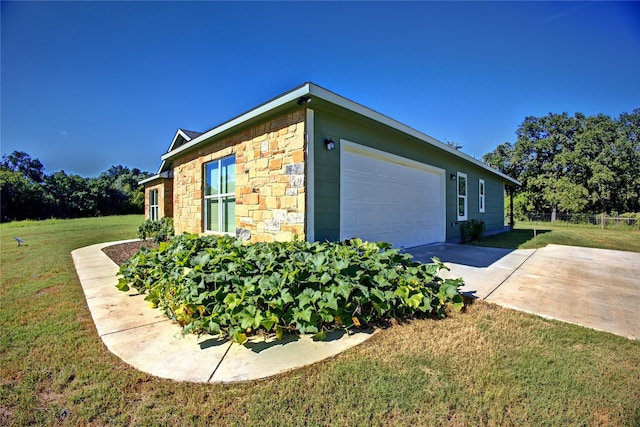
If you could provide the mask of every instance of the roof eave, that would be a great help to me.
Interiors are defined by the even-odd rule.
[[[180,147],[174,148],[172,144],[169,151],[161,157],[164,166],[166,161],[174,158],[179,154],[194,147],[208,139],[281,106],[307,95],[314,96],[378,122],[409,135],[480,167],[502,178],[513,185],[521,185],[518,181],[492,168],[480,161],[464,153],[459,151],[440,141],[426,134],[416,130],[376,111],[350,100],[310,82],[308,82],[275,98],[212,129],[193,139]]]
[[[151,182],[160,178],[160,176],[161,175],[157,174],[139,181],[138,182],[139,185],[143,185],[149,182]]]
[[[183,145],[169,151],[160,158],[164,161],[173,158],[180,153],[190,149],[204,141],[243,123],[270,111],[287,103],[309,94],[311,83],[306,83],[301,86],[275,98],[212,129],[195,138]]]
[[[178,140],[178,137],[182,137],[184,140],[188,142],[192,140],[192,138],[188,135],[180,128],[176,130],[176,132],[172,141],[170,145],[169,150],[170,151],[174,150],[174,148]]]
[[[310,84],[310,95],[318,97],[364,116],[400,131],[450,153],[489,171],[499,176],[505,180],[516,185],[521,185],[518,181],[512,178],[476,159],[430,136],[369,108],[341,96],[314,84]]]
[[[157,174],[148,178],[142,180],[138,182],[139,185],[143,185],[150,182],[160,179],[169,179],[173,178],[173,172],[171,171],[163,171],[165,172],[160,172]]]

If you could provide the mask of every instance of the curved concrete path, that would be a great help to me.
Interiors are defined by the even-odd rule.
[[[166,318],[159,310],[150,308],[142,295],[133,290],[122,292],[116,288],[118,267],[101,249],[105,247],[132,240],[98,244],[74,250],[71,255],[98,333],[109,350],[131,366],[155,376],[182,381],[201,382],[235,382],[264,378],[330,358],[368,339],[373,333],[360,332],[355,334],[335,333],[325,342],[314,342],[310,336],[292,337],[279,341],[267,342],[257,338],[242,346],[210,336],[197,337],[193,335],[182,337],[180,325]]]
[[[464,277],[465,284],[461,292],[507,307],[611,333],[633,339],[640,339],[640,253],[558,245],[551,244],[540,249],[522,250],[512,250],[449,244],[436,244],[407,250],[420,262],[430,262],[432,256],[437,256],[452,270],[441,275],[445,277]]]
[[[444,272],[443,277],[464,277],[465,283],[462,292],[503,306],[640,340],[640,253],[554,245],[535,250],[511,250],[450,244],[435,244],[407,250],[420,262],[431,262],[431,256],[438,256],[452,271]],[[116,289],[118,266],[102,252],[102,248],[123,242],[110,242],[73,250],[72,256],[98,333],[109,350],[135,368],[159,377],[191,382],[233,382],[264,378],[326,359],[366,340],[372,333],[335,334],[326,342],[315,342],[308,336],[280,341],[265,342],[259,338],[243,346],[209,337],[181,336],[181,328],[158,310],[150,308],[143,297],[133,290],[125,293]]]

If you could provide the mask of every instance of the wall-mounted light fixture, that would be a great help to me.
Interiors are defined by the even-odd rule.
[[[311,102],[311,97],[307,96],[303,96],[298,99],[297,104],[300,105],[307,104]]]
[[[332,151],[335,150],[335,142],[331,139],[325,139],[324,143],[325,143],[326,148],[328,151]]]
[[[453,173],[451,174],[450,175],[450,179],[452,180],[456,180],[457,178],[457,174]]]

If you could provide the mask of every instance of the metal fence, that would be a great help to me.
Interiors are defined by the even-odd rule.
[[[632,214],[617,215],[589,214],[556,213],[556,214],[546,212],[544,213],[529,213],[525,214],[526,220],[530,221],[551,222],[564,222],[574,224],[589,224],[605,226],[624,226],[635,227],[639,225],[639,214],[632,213]]]

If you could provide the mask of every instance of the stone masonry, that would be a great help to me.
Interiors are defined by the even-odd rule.
[[[254,242],[267,241],[288,241],[297,236],[301,239],[305,239],[305,110],[302,109],[257,125],[244,131],[210,143],[174,161],[174,227],[177,235],[185,232],[204,233],[203,212],[203,186],[204,164],[234,154],[236,162],[236,198],[235,215],[236,235]]]

